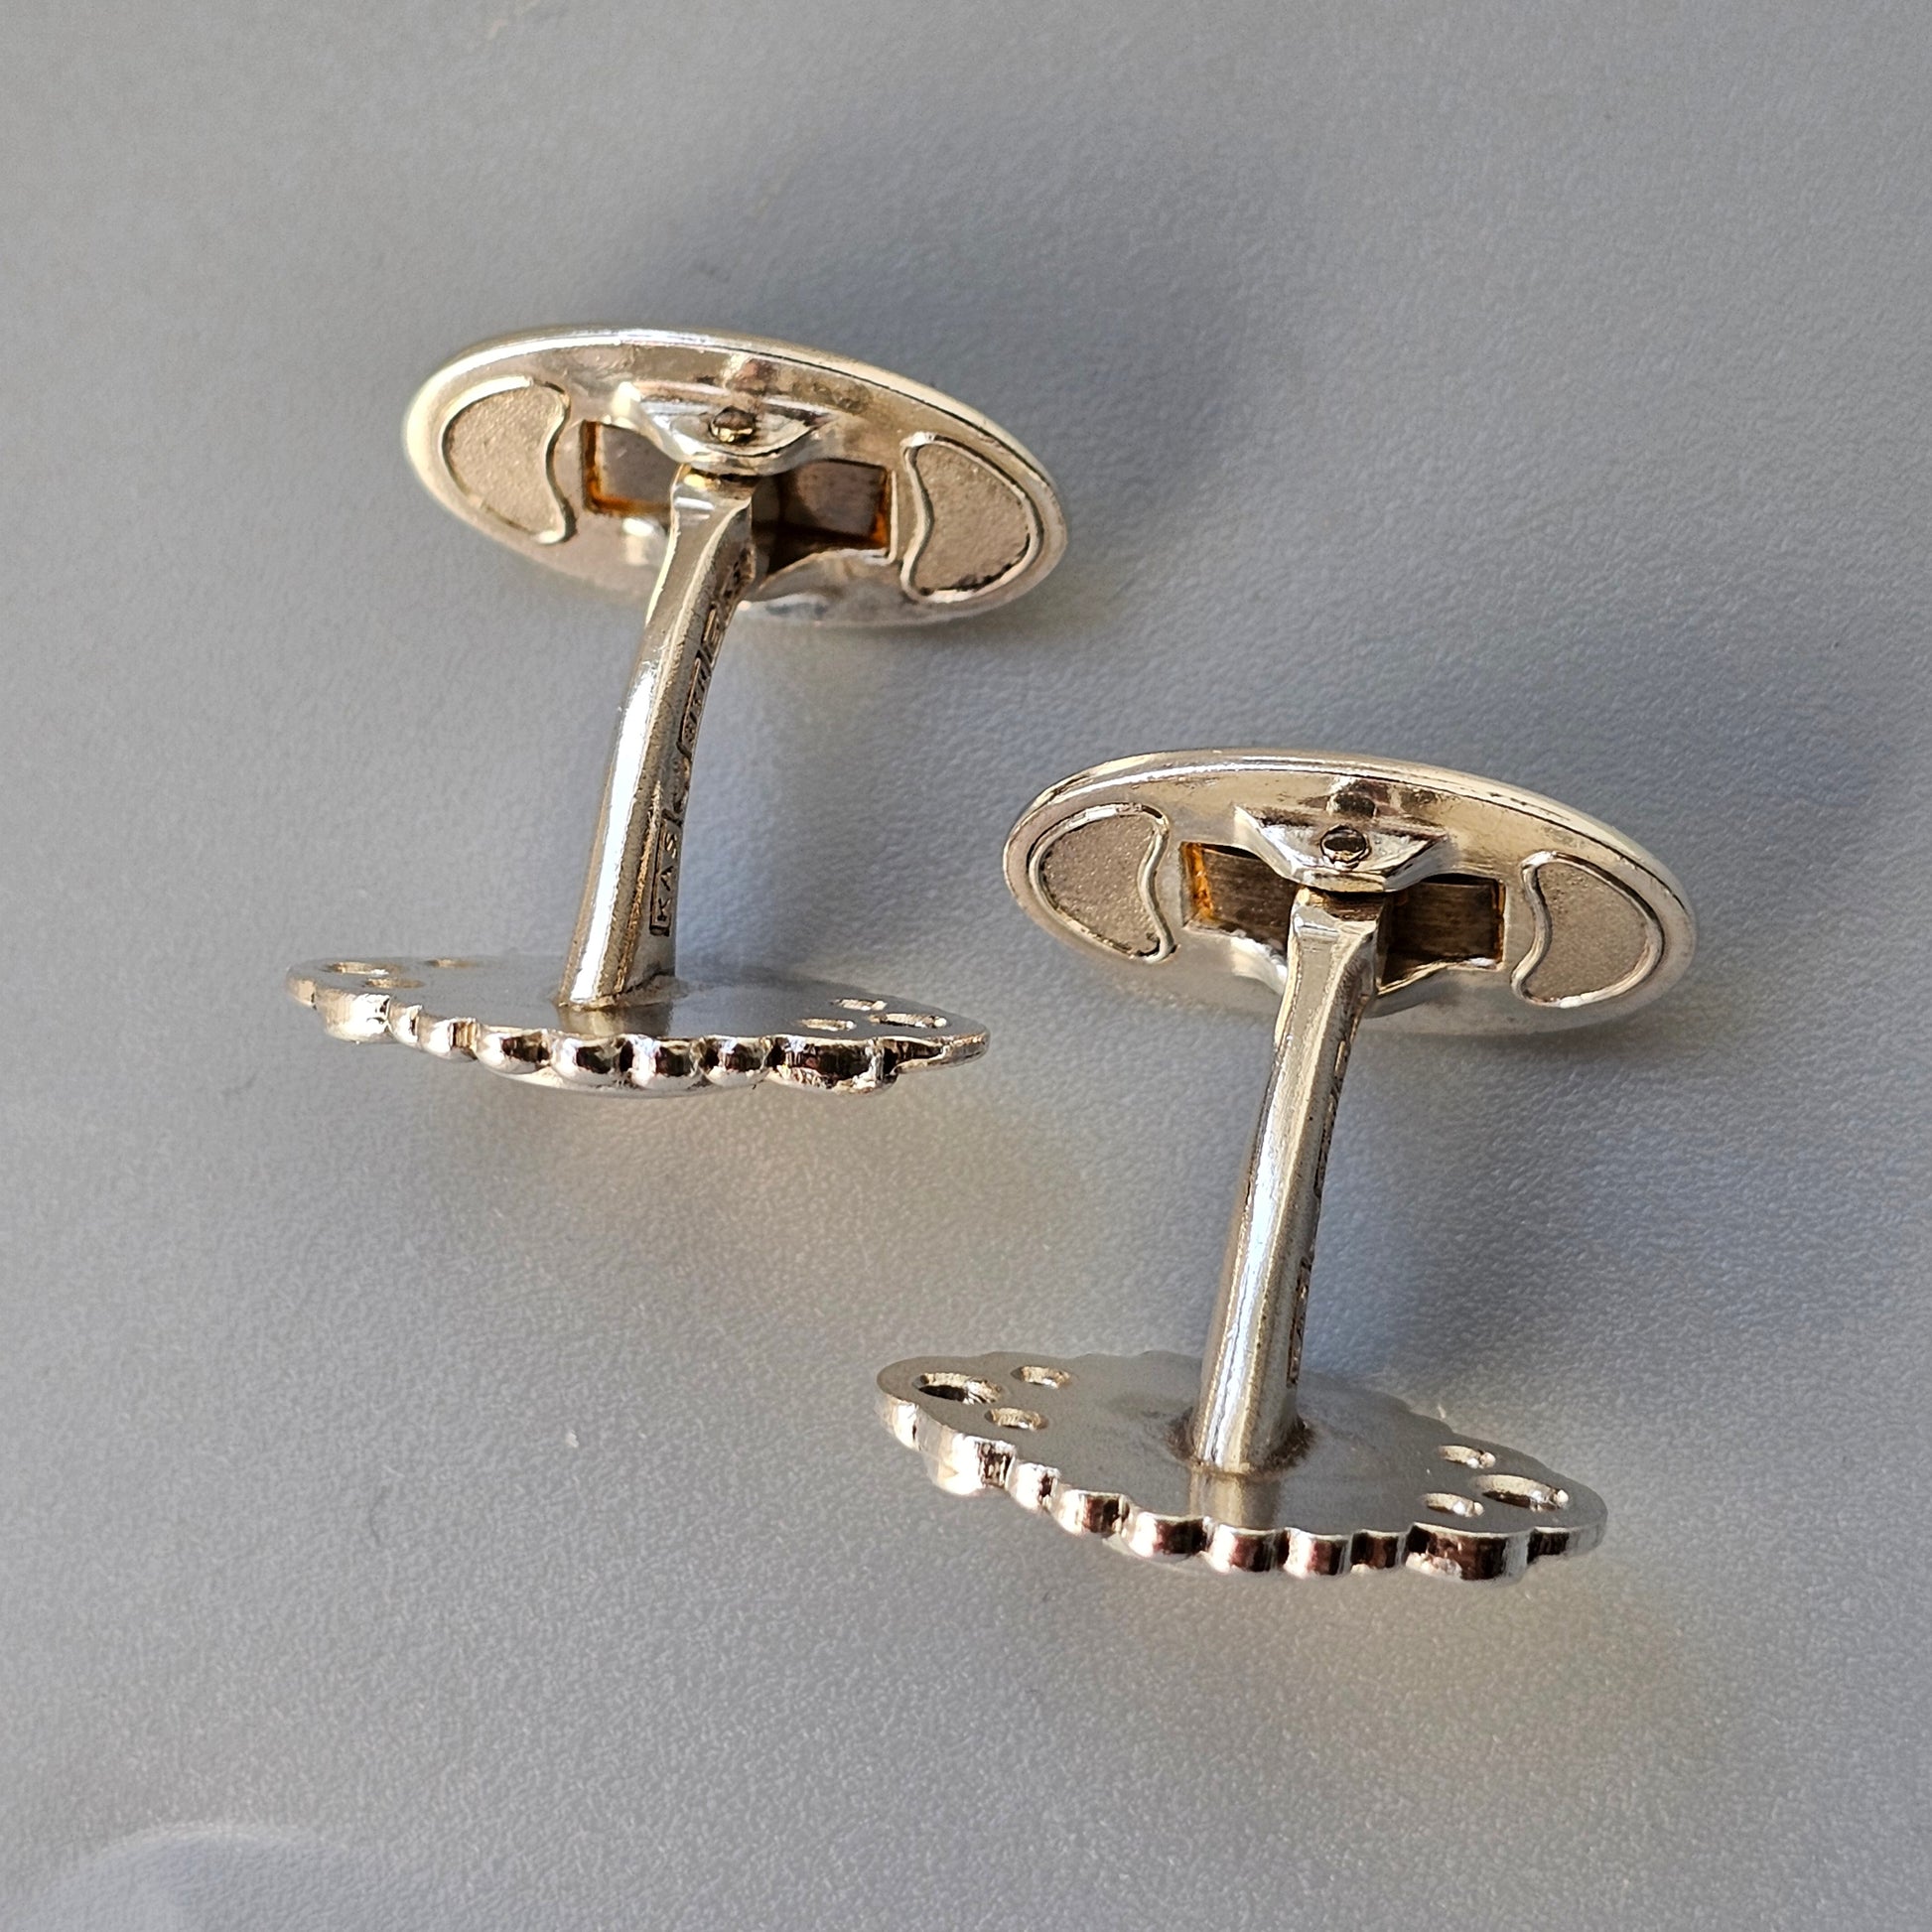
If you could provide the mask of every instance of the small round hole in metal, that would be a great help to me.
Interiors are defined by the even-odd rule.
[[[1560,1509],[1569,1503],[1569,1495],[1565,1490],[1527,1477],[1506,1473],[1479,1476],[1475,1485],[1490,1499],[1532,1511],[1545,1512]]]
[[[942,1400],[970,1405],[991,1406],[1000,1400],[1002,1392],[997,1385],[979,1378],[952,1371],[935,1371],[920,1374],[914,1382],[920,1392]]]
[[[1030,1433],[1043,1430],[1047,1427],[1045,1419],[1035,1412],[1016,1407],[995,1407],[990,1412],[989,1420],[997,1427]]]
[[[1029,1385],[1058,1389],[1068,1385],[1072,1378],[1066,1371],[1038,1364],[1023,1364],[1016,1367],[1013,1373],[1016,1380]]]

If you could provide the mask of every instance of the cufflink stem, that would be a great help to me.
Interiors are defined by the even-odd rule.
[[[449,509],[536,564],[647,603],[641,642],[621,709],[575,928],[566,958],[405,956],[360,950],[293,968],[287,988],[340,1040],[396,1042],[438,1058],[470,1061],[530,1086],[618,1095],[679,1095],[760,1083],[843,1094],[878,1091],[908,1070],[965,1062],[984,1050],[986,1030],[945,1006],[780,972],[679,973],[676,932],[687,808],[699,726],[719,647],[740,602],[753,602],[772,623],[914,624],[995,607],[1038,583],[1062,552],[1066,530],[1051,483],[1025,450],[990,422],[933,391],[848,359],[761,340],[668,331],[589,329],[510,337],[464,353],[426,383],[409,411],[404,442],[421,479]]]
[[[558,999],[582,1008],[608,1005],[674,971],[677,895],[685,813],[702,711],[718,649],[733,613],[757,574],[753,518],[755,481],[711,476],[688,466],[677,473],[670,495],[667,542],[646,612],[640,648],[621,711],[578,919]]]
[[[1520,1451],[1302,1366],[1302,1338],[1327,1153],[1348,1051],[1361,1022],[1472,1031],[1565,1028],[1634,1008],[1666,989],[1689,964],[1695,933],[1683,893],[1656,862],[1610,828],[1539,796],[1442,767],[1313,753],[1212,750],[1111,761],[1051,787],[1025,812],[1008,840],[1007,879],[1024,908],[1091,958],[1170,994],[1276,1008],[1272,1064],[1225,1256],[1204,1358],[1009,1351],[902,1359],[879,1374],[881,1418],[949,1492],[999,1490],[1061,1527],[1140,1558],[1308,1577],[1403,1567],[1465,1580],[1517,1578],[1535,1561],[1591,1549],[1606,1521],[1600,1498]]]
[[[1343,1074],[1355,1033],[1375,993],[1381,903],[1370,895],[1347,897],[1303,888],[1294,898],[1286,938],[1286,977],[1268,1084],[1228,1244],[1190,1433],[1194,1458],[1206,1468],[1244,1475],[1277,1462],[1290,1450],[1296,1420],[1296,1389],[1324,1173]]]

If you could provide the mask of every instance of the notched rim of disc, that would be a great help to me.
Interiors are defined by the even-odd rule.
[[[496,339],[467,350],[425,382],[408,411],[403,437],[412,465],[433,495],[455,514],[527,558],[629,598],[647,596],[665,540],[655,466],[672,471],[643,403],[704,411],[707,396],[742,396],[796,424],[807,463],[858,466],[877,474],[877,520],[862,530],[844,518],[842,535],[814,527],[769,569],[745,608],[796,621],[903,624],[993,608],[1033,588],[1065,549],[1065,520],[1050,478],[1025,448],[987,418],[932,389],[845,357],[754,337],[643,329],[590,328],[539,331]],[[651,480],[637,495],[608,489],[600,453],[621,446]],[[876,486],[856,470],[843,473],[848,485]]]
[[[1393,1397],[1315,1373],[1301,1378],[1298,1446],[1281,1467],[1249,1476],[1220,1476],[1191,1463],[1185,1427],[1198,1393],[1200,1363],[1166,1351],[1131,1357],[1003,1352],[970,1356],[908,1358],[877,1376],[879,1417],[900,1443],[922,1454],[930,1480],[954,1495],[1002,1492],[1066,1531],[1143,1560],[1203,1565],[1217,1571],[1312,1578],[1404,1569],[1465,1581],[1513,1580],[1543,1559],[1587,1553],[1601,1540],[1607,1514],[1599,1496],[1533,1457],[1411,1410]]]
[[[959,1016],[846,985],[780,980],[675,981],[607,1009],[564,1008],[553,997],[563,969],[558,961],[525,956],[426,959],[390,954],[366,954],[300,965],[286,975],[289,997],[314,1011],[331,1036],[353,1043],[395,1043],[447,1060],[468,1060],[522,1084],[560,1090],[654,1097],[750,1087],[766,1080],[802,1089],[858,1093],[880,1090],[905,1072],[977,1058],[987,1046],[986,1028]]]
[[[1004,855],[1009,889],[1029,914],[1058,938],[1128,969],[1146,985],[1187,999],[1261,1010],[1279,999],[1284,973],[1282,940],[1295,882],[1259,828],[1275,824],[1311,837],[1334,822],[1361,828],[1391,852],[1422,851],[1422,874],[1402,909],[1407,931],[1433,919],[1417,963],[1387,948],[1370,1018],[1416,1031],[1477,1032],[1572,1026],[1626,1013],[1666,991],[1690,965],[1696,937],[1684,891],[1660,862],[1608,825],[1540,795],[1440,766],[1312,752],[1205,751],[1155,755],[1104,762],[1047,789],[1018,819]],[[1444,918],[1460,921],[1447,950],[1429,951]]]

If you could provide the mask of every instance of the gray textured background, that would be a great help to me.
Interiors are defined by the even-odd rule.
[[[102,6],[12,0],[0,29],[0,423],[6,1184],[0,1393],[0,1900],[31,1932],[542,1932],[611,1927],[1312,1925],[1898,1927],[1923,1923],[1927,1858],[1928,886],[1932,38],[1921,4],[682,5],[594,0]],[[871,1372],[918,1349],[1197,1347],[1260,1076],[1265,1028],[1130,1002],[1008,904],[996,863],[1007,824],[1037,787],[1103,756],[1224,742],[1347,747],[1461,765],[1554,793],[1650,843],[1687,881],[1704,928],[1694,980],[1625,1027],[1526,1043],[1367,1039],[1355,1060],[1330,1186],[1310,1353],[1576,1471],[1612,1506],[1601,1554],[1495,1591],[1396,1579],[1298,1588],[1152,1571],[932,1489],[870,1418]],[[405,470],[396,428],[415,381],[460,345],[525,324],[599,320],[734,327],[838,348],[950,390],[1021,434],[1060,482],[1075,534],[1060,573],[1021,606],[935,633],[734,636],[712,699],[686,887],[686,950],[892,984],[995,1023],[985,1062],[847,1105],[772,1091],[679,1105],[595,1105],[324,1038],[278,992],[286,962],[332,951],[560,948],[635,619],[527,568],[436,509]]]

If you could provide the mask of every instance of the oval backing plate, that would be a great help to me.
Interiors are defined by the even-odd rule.
[[[854,623],[918,621],[991,607],[1024,593],[1049,572],[1065,546],[1065,524],[1051,481],[1026,450],[987,419],[935,391],[849,359],[759,339],[633,329],[572,329],[503,338],[467,351],[425,383],[406,416],[405,445],[430,492],[458,515],[527,557],[630,598],[647,597],[663,550],[669,483],[678,463],[698,456],[708,470],[766,477],[767,571],[747,604],[786,618]],[[709,442],[705,426],[722,410],[744,411],[758,422],[737,452]]]
[[[1373,871],[1391,885],[1376,999],[1369,1016],[1421,1031],[1499,1031],[1580,1024],[1627,1011],[1665,991],[1691,962],[1695,924],[1682,890],[1661,864],[1606,825],[1532,793],[1431,765],[1312,753],[1207,750],[1123,759],[1096,766],[1047,790],[1019,818],[1006,847],[1006,879],[1020,905],[1057,937],[1147,975],[1145,983],[1179,997],[1260,1009],[1280,1000],[1289,903],[1301,884],[1335,893],[1363,892]],[[1337,866],[1323,854],[1322,835],[1344,825],[1354,864]]]

